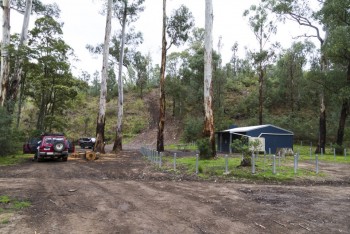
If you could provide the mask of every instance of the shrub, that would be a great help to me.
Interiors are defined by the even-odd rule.
[[[336,144],[333,145],[333,146],[337,155],[343,155],[344,153],[344,148],[345,150],[344,146]]]
[[[210,159],[211,157],[212,152],[211,150],[209,138],[203,138],[198,140],[197,141],[197,146],[199,151],[199,155],[200,159]]]
[[[3,156],[15,153],[18,150],[14,146],[15,138],[14,140],[15,135],[12,130],[11,127],[12,121],[11,116],[3,109],[5,108],[0,108],[0,146],[1,144],[0,156]]]
[[[197,140],[201,136],[203,128],[203,120],[198,118],[191,118],[191,117],[187,119],[185,123],[183,135],[183,140],[186,142],[193,142]]]
[[[234,152],[242,152],[243,154],[243,158],[241,162],[241,166],[251,166],[251,156],[252,152],[254,152],[259,148],[260,144],[260,143],[258,140],[250,141],[248,139],[244,138],[240,139],[237,139],[232,142],[231,147],[232,148]]]

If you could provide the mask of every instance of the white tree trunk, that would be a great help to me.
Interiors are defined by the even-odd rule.
[[[6,97],[7,92],[7,88],[9,81],[9,56],[8,47],[10,43],[10,4],[9,0],[3,0],[3,6],[2,4],[3,12],[2,36],[1,57],[1,63],[0,84],[0,106],[4,106],[4,102]]]
[[[20,56],[16,58],[15,66],[15,70],[13,74],[10,78],[10,84],[7,97],[6,96],[6,100],[9,102],[8,105],[12,106],[11,108],[7,107],[9,108],[12,114],[13,110],[13,107],[16,100],[17,95],[19,87],[20,87],[21,78],[23,66],[23,58],[24,57]],[[26,7],[23,20],[21,35],[20,37],[19,50],[20,51],[27,45],[28,31],[30,17],[32,9],[32,0],[26,0]]]
[[[204,99],[205,115],[204,132],[204,136],[209,136],[210,144],[212,151],[212,156],[216,156],[215,143],[214,120],[213,116],[212,103],[212,96],[213,92],[212,83],[212,60],[213,38],[212,34],[213,28],[213,9],[212,0],[206,0],[205,11],[205,35],[204,66]]]
[[[125,39],[126,19],[127,15],[128,1],[124,1],[124,10],[122,24],[122,30],[121,41],[119,62],[118,71],[118,112],[117,121],[116,136],[113,148],[113,151],[121,151],[122,149],[122,134],[123,112],[123,104],[124,100],[123,91],[123,84],[122,73],[123,65],[124,53]]]
[[[104,146],[104,137],[105,119],[106,107],[107,87],[108,67],[109,47],[111,31],[112,6],[113,0],[108,0],[106,21],[105,34],[103,49],[103,61],[101,79],[100,101],[99,102],[99,111],[97,121],[96,136],[95,151],[98,152],[105,153]]]

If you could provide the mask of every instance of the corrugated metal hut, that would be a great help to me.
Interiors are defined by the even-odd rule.
[[[217,148],[219,152],[232,152],[230,145],[233,141],[233,140],[244,137],[253,138],[265,138],[265,143],[264,148],[266,152],[272,151],[270,153],[275,153],[277,148],[293,148],[293,139],[294,135],[293,132],[284,129],[273,125],[268,124],[266,125],[262,125],[243,127],[238,127],[225,130],[217,133]]]

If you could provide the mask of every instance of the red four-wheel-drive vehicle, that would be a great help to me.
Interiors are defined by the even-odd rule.
[[[67,161],[68,157],[69,149],[70,146],[68,141],[65,137],[64,134],[57,133],[57,134],[50,133],[46,133],[42,135],[41,139],[38,143],[37,150],[33,159],[39,162],[43,160],[48,158],[51,159],[62,159],[62,161]]]

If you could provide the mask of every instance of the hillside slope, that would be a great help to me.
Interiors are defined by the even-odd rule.
[[[144,97],[144,102],[147,107],[150,116],[148,128],[144,130],[131,141],[124,145],[124,149],[138,149],[142,146],[147,146],[152,148],[156,148],[157,138],[158,127],[159,113],[159,96],[158,89],[154,89]],[[166,114],[165,128],[164,133],[165,145],[178,143],[180,140],[183,128],[181,123],[177,120],[173,118]]]

